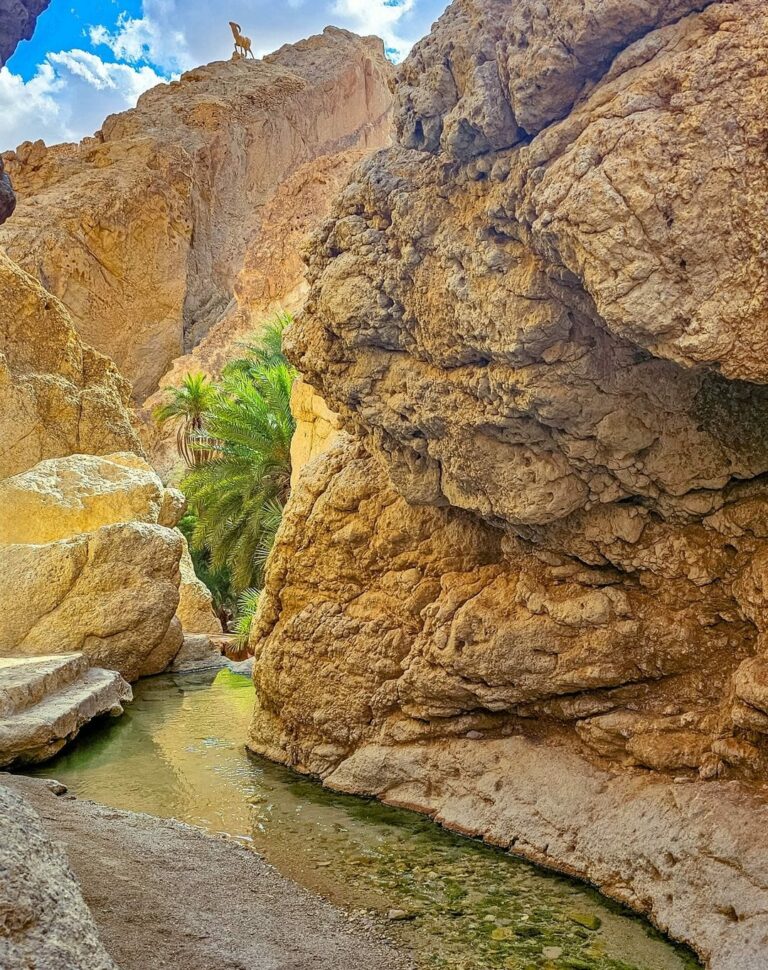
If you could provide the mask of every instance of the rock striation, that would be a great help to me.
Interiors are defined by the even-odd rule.
[[[132,700],[131,688],[117,671],[91,667],[85,655],[75,653],[55,656],[27,658],[0,658],[0,767],[44,761],[54,756],[93,718],[103,715],[120,716],[123,712],[123,703]]]
[[[81,342],[65,307],[36,281],[0,252],[0,444],[0,478],[26,471],[41,460],[77,453],[101,454],[123,450],[140,451],[141,447],[128,410],[130,388],[113,363]]]
[[[260,61],[220,61],[183,74],[180,80],[145,92],[135,109],[108,118],[99,132],[81,143],[47,147],[42,142],[26,143],[4,157],[20,201],[13,221],[0,230],[0,246],[66,304],[83,339],[113,359],[133,385],[136,399],[141,402],[166,383],[170,364],[221,325],[221,341],[214,340],[208,354],[215,358],[223,345],[253,329],[263,314],[301,288],[303,271],[297,247],[329,206],[332,195],[361,154],[388,142],[391,104],[390,71],[381,42],[329,27],[323,34],[284,48]]]
[[[768,870],[759,835],[768,765],[768,655],[766,599],[768,428],[765,244],[765,105],[768,11],[759,0],[602,3],[456,0],[401,69],[397,89],[398,145],[366,160],[347,185],[310,251],[308,308],[289,336],[289,355],[349,434],[302,472],[271,562],[263,604],[252,634],[259,699],[250,744],[256,750],[322,776],[328,784],[406,803],[545,863],[584,875],[651,916],[722,970],[763,966],[768,937],[761,920]],[[637,837],[619,860],[609,843],[620,831],[594,821],[590,791],[613,791]],[[541,827],[542,779],[556,762],[559,785],[576,793],[548,832]],[[702,820],[713,818],[733,835],[728,860],[711,868]],[[690,847],[677,892],[669,900],[658,852],[676,861],[681,840]],[[497,782],[521,769],[520,791]]]

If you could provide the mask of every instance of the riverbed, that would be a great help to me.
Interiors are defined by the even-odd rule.
[[[121,718],[91,725],[65,753],[32,773],[64,781],[76,795],[111,806],[183,821],[213,832],[224,832],[251,846],[284,874],[347,909],[376,912],[387,919],[391,935],[412,949],[423,970],[693,970],[701,966],[688,950],[672,945],[645,922],[578,882],[538,869],[503,852],[448,832],[421,816],[365,800],[330,793],[314,782],[248,753],[243,745],[254,700],[251,681],[227,671],[150,678],[135,685],[135,699]]]

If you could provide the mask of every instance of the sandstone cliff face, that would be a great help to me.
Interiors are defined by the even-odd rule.
[[[98,454],[126,450],[141,451],[127,406],[131,390],[112,362],[81,343],[65,306],[0,252],[0,428],[0,478],[24,471],[43,459],[68,455],[76,452]]]
[[[761,837],[747,822],[768,769],[768,672],[764,578],[768,421],[765,246],[765,127],[767,10],[758,1],[582,4],[457,0],[401,70],[396,121],[401,144],[368,160],[349,183],[311,253],[308,309],[290,336],[289,352],[301,372],[356,439],[306,468],[271,563],[267,595],[253,634],[260,699],[250,742],[255,749],[322,775],[332,785],[407,803],[554,865],[587,875],[653,917],[722,968],[762,966],[767,926],[742,922],[762,910],[768,884],[768,862],[749,854]],[[561,763],[564,789],[660,785],[650,806],[626,796],[635,838],[621,860],[602,843],[618,834],[597,824],[585,795],[543,830],[534,804],[541,765]],[[669,783],[684,778],[705,816],[719,803],[735,818],[729,878],[703,866],[707,835]],[[693,848],[681,883],[690,897],[685,913],[666,896],[663,858],[683,838]],[[522,796],[496,782],[519,767]],[[299,677],[300,689],[287,691],[286,670]],[[696,865],[711,882],[696,887]]]
[[[0,233],[0,245],[67,305],[84,340],[111,357],[133,385],[139,402],[157,389],[173,360],[191,349],[219,322],[238,315],[240,300],[248,302],[247,327],[252,328],[261,310],[289,295],[302,279],[297,257],[290,255],[281,279],[270,264],[281,261],[281,236],[298,228],[275,223],[274,197],[282,185],[304,172],[305,189],[294,212],[300,234],[318,218],[311,208],[316,190],[305,166],[320,158],[318,178],[326,171],[331,185],[341,177],[329,160],[338,156],[342,176],[355,160],[347,152],[381,146],[388,139],[390,103],[389,72],[381,42],[329,28],[324,34],[285,48],[261,61],[218,62],[186,73],[179,81],[144,93],[135,109],[109,118],[94,138],[48,149],[41,143],[26,144],[4,156],[20,200],[15,217]]]

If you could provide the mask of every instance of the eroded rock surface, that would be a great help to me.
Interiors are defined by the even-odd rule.
[[[538,844],[548,863],[570,866],[614,891],[600,861],[608,829],[594,831],[580,851],[537,837],[536,789],[513,810],[451,748],[453,738],[476,741],[478,765],[492,749],[502,772],[514,776],[517,734],[535,743],[525,756],[546,766],[563,752],[563,784],[574,787],[572,842],[589,829],[590,803],[581,783],[597,770],[615,787],[662,785],[673,799],[677,777],[704,791],[713,779],[731,778],[734,805],[764,805],[760,786],[768,773],[768,674],[766,612],[768,421],[765,243],[767,9],[759,0],[706,3],[457,0],[401,68],[396,119],[400,144],[367,160],[349,183],[310,253],[308,309],[289,335],[289,355],[353,438],[307,466],[295,490],[270,567],[266,595],[253,634],[260,702],[254,721],[252,747],[338,784],[367,751],[392,751],[392,764],[425,776],[414,806],[431,811],[444,795],[482,799],[509,846]],[[640,838],[618,868],[630,874],[620,894],[722,968],[762,966],[768,947],[765,928],[707,926],[712,908],[689,868],[690,907],[682,920],[664,903],[664,879],[642,881],[649,850]],[[767,885],[758,824],[742,812],[735,867],[755,869],[761,897]],[[665,832],[664,797],[640,809],[664,852],[694,823],[684,811]],[[740,914],[741,876],[714,879],[698,836],[695,851],[711,891]],[[382,794],[398,787],[398,777],[377,786],[370,772],[359,788]],[[717,812],[718,796],[705,794],[706,812]],[[489,820],[471,830],[496,838]]]
[[[113,363],[81,342],[65,307],[38,283],[0,252],[0,478],[26,471],[40,460],[77,453],[103,454],[118,451],[141,451],[127,404],[131,390]]]
[[[185,510],[185,498],[177,490],[165,487],[144,458],[132,453],[118,453],[107,456],[76,455],[41,462],[26,472],[0,481],[0,544],[32,545],[38,548],[42,545],[94,533],[106,526],[131,523],[147,523],[174,532],[173,542],[181,546],[179,597],[177,615],[185,633],[221,633],[221,625],[213,612],[211,594],[196,576],[185,538],[173,529]]]
[[[46,834],[39,817],[19,795],[0,784],[0,868],[4,876],[0,883],[0,908],[3,931],[0,935],[0,964],[7,970],[26,970],[32,966],[52,970],[118,970],[101,944],[95,925],[61,847]]]
[[[129,681],[164,670],[183,644],[181,626],[174,618],[179,599],[179,565],[184,539],[176,530],[139,522],[104,526],[92,532],[39,545],[17,544],[3,546],[4,580],[0,587],[0,609],[4,618],[0,631],[0,654],[8,656],[44,656],[56,652],[83,652],[93,665],[118,670]]]
[[[81,653],[28,658],[0,656],[0,767],[44,761],[51,758],[79,733],[80,729],[94,718],[105,715],[118,716],[123,713],[123,703],[132,699],[132,689],[117,671],[91,667],[86,657]]]
[[[289,297],[302,281],[302,269],[294,237],[302,238],[323,214],[333,193],[362,150],[377,148],[388,141],[391,103],[390,72],[381,43],[329,27],[324,34],[284,48],[260,61],[220,61],[185,73],[179,82],[159,86],[142,95],[135,109],[108,118],[99,133],[81,143],[46,148],[42,142],[26,143],[4,157],[20,201],[14,219],[0,231],[0,245],[67,305],[84,340],[111,357],[133,385],[138,402],[169,382],[164,377],[174,359],[189,351],[220,322],[224,328],[218,350],[232,334],[252,329],[269,307]],[[293,218],[283,211],[288,198]]]

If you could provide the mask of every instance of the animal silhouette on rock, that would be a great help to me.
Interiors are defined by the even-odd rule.
[[[234,39],[234,51],[236,55],[244,57],[250,56],[255,59],[255,56],[251,49],[251,39],[242,35],[240,25],[230,21],[229,23]]]

